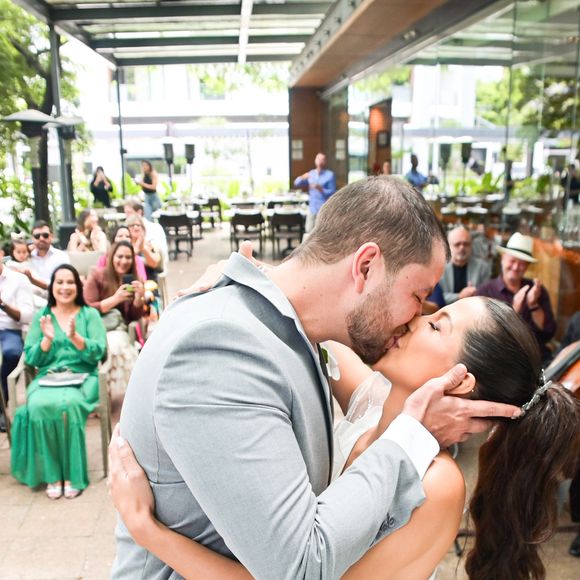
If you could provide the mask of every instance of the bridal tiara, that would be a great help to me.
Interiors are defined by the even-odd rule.
[[[521,406],[521,412],[520,418],[524,416],[527,412],[537,404],[541,398],[553,384],[552,380],[546,381],[545,378],[545,374],[543,369],[542,369],[538,387],[528,402]]]

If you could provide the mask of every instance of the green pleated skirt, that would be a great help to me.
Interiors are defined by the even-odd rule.
[[[95,374],[86,379],[82,387],[40,387],[35,379],[29,386],[27,392],[27,403],[17,409],[12,428],[11,470],[15,478],[30,487],[35,487],[43,483],[51,483],[68,480],[75,489],[85,489],[88,485],[88,475],[85,430],[87,417],[94,409],[98,401],[98,380]]]

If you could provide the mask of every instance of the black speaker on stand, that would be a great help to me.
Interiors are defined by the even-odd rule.
[[[193,170],[192,166],[195,158],[195,144],[185,144],[185,155],[187,164],[189,169],[190,193],[193,191]]]
[[[440,164],[443,174],[443,191],[446,195],[446,174],[451,155],[451,143],[440,143],[439,148]]]
[[[465,193],[466,169],[468,164],[471,157],[472,147],[472,142],[465,142],[461,144],[461,156],[463,167],[463,181],[462,188],[464,195]]]
[[[163,143],[164,152],[164,157],[168,167],[168,172],[171,189],[173,189],[172,170],[174,159],[173,143]]]

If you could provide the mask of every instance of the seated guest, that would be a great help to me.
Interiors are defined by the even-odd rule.
[[[136,256],[140,256],[144,261],[148,279],[156,280],[159,272],[163,270],[162,256],[160,252],[151,242],[147,240],[145,227],[143,219],[139,215],[135,214],[128,217],[126,224],[131,236],[131,242]]]
[[[52,275],[56,268],[63,264],[69,264],[70,260],[67,253],[52,246],[53,236],[51,227],[47,222],[40,220],[33,225],[32,234],[34,247],[31,252],[31,260],[32,268],[28,270],[23,271],[28,277],[33,285],[43,290],[47,289]]]
[[[551,356],[547,344],[555,334],[556,326],[548,293],[539,279],[528,279],[523,277],[530,263],[538,262],[532,255],[533,245],[533,238],[515,232],[509,239],[506,247],[498,247],[498,252],[502,255],[501,262],[501,272],[499,276],[478,286],[476,295],[494,298],[501,300],[513,306],[514,310],[524,319],[531,329],[539,344],[543,360],[547,361]]]
[[[10,243],[9,259],[4,263],[10,268],[19,272],[24,273],[24,271],[29,270],[32,266],[30,259],[30,253],[27,242],[23,239],[17,238],[13,238]]]
[[[131,236],[128,227],[125,225],[121,225],[115,229],[111,238],[111,243],[113,244],[117,242],[124,241],[131,243]],[[147,274],[144,261],[142,257],[136,254],[135,259],[136,263],[137,277],[142,280],[147,280]],[[101,256],[97,262],[97,268],[104,268],[107,260],[107,254]]]
[[[1,368],[1,386],[4,396],[4,400],[8,402],[7,377],[16,367],[23,351],[23,344],[22,331],[24,326],[30,322],[33,313],[32,290],[31,283],[25,275],[9,268],[0,261],[0,351],[2,355]],[[6,432],[6,423],[4,415],[0,409],[0,432]]]
[[[127,217],[128,218],[135,214],[142,218],[145,229],[145,241],[148,242],[161,253],[162,259],[162,263],[164,267],[169,263],[167,239],[165,232],[160,224],[145,218],[143,205],[137,200],[128,200],[124,206],[124,211]]]
[[[143,282],[137,275],[135,255],[130,242],[122,241],[114,244],[109,252],[104,270],[96,269],[92,271],[87,280],[84,289],[84,297],[88,305],[94,307],[103,315],[115,309],[119,311],[125,323],[137,320],[143,315]]]
[[[127,333],[127,325],[142,318],[145,312],[143,280],[138,277],[134,249],[128,241],[121,241],[113,244],[108,254],[104,269],[95,268],[89,275],[84,287],[84,297],[87,304],[97,309],[103,317],[107,333],[108,350],[111,360],[111,370],[108,380],[111,389],[117,388],[124,391],[138,354],[136,346]]]
[[[106,352],[105,330],[99,313],[85,304],[79,274],[71,265],[60,265],[53,274],[48,289],[48,305],[35,316],[26,338],[25,353],[27,364],[38,367],[38,374],[28,387],[26,404],[17,409],[12,432],[11,470],[14,477],[31,488],[47,482],[46,493],[50,499],[59,499],[63,494],[69,499],[77,497],[88,485],[87,458],[85,440],[85,426],[87,417],[98,403],[98,388],[97,367]],[[69,380],[79,382],[70,386],[49,387],[42,384],[53,371],[70,371]]]
[[[77,227],[72,235],[71,235],[67,249],[70,252],[86,252],[91,251],[106,252],[108,248],[108,242],[105,234],[98,224],[98,216],[95,210],[89,209],[81,211],[77,219]]]
[[[446,265],[443,276],[440,282],[444,295],[445,301],[448,305],[459,299],[475,295],[477,286],[490,279],[491,273],[490,263],[472,256],[471,234],[465,227],[459,226],[448,233],[448,239],[451,251],[451,261]]]
[[[10,247],[10,259],[6,262],[6,266],[11,269],[24,274],[30,273],[30,277],[35,277],[34,270],[31,260],[30,252],[26,241],[22,239],[12,239]],[[37,286],[31,285],[32,292],[33,308],[35,312],[46,306],[46,291]]]

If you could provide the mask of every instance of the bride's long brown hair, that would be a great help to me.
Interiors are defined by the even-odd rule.
[[[553,384],[539,400],[521,419],[498,421],[486,443],[480,448],[478,480],[469,507],[475,528],[475,543],[467,558],[466,569],[471,580],[536,580],[545,578],[545,569],[538,553],[538,545],[552,537],[557,524],[556,491],[561,480],[573,475],[580,452],[580,404],[561,385]],[[510,306],[494,300],[485,300],[487,313],[478,328],[467,332],[460,360],[478,380],[472,397],[520,406],[529,401],[542,381],[541,359],[537,343],[527,326]]]

